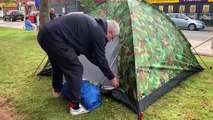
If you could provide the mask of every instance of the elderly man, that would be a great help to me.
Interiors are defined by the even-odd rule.
[[[58,98],[61,94],[60,90],[61,90],[63,80],[62,79],[63,74],[68,84],[68,97],[70,101],[70,111],[71,115],[76,115],[88,112],[80,103],[81,97],[81,83],[83,71],[83,67],[78,58],[79,54],[85,55],[89,61],[98,66],[103,73],[109,80],[112,86],[117,87],[119,86],[119,80],[115,77],[110,68],[105,55],[105,49],[107,42],[109,42],[119,35],[120,29],[118,23],[113,20],[97,19],[85,14],[77,14],[77,13],[62,17],[59,19],[55,19],[51,21],[42,28],[39,32],[37,37],[39,43],[41,47],[47,54],[51,63],[53,70],[52,82],[53,88],[53,97]]]

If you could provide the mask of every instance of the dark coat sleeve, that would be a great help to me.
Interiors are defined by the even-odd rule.
[[[91,31],[92,35],[91,33],[92,39],[92,44],[93,50],[92,54],[88,55],[86,55],[86,56],[90,62],[91,62],[100,68],[100,69],[106,77],[110,80],[114,78],[115,77],[111,70],[107,60],[105,56],[105,48],[107,43],[106,41],[106,37],[105,32],[101,29],[103,28],[98,28]]]

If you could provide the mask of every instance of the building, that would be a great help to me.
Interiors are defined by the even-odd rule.
[[[32,11],[36,10],[35,4],[35,0],[15,0],[16,4],[17,4],[18,10],[23,11],[26,15],[30,13]]]
[[[203,21],[207,24],[205,25],[213,25],[213,0],[145,0],[148,2],[153,4],[158,8],[164,12],[167,13],[183,13],[194,18],[194,19],[198,19]]]
[[[50,4],[50,8],[54,8],[56,13],[59,13],[66,14],[70,12],[77,11],[83,11],[83,9],[80,5],[80,0],[49,0]]]
[[[3,13],[4,15],[8,10],[12,10],[17,9],[17,4],[15,2],[7,4],[2,1],[4,0],[0,0],[0,9]]]
[[[11,3],[7,3],[9,4],[4,3],[3,0],[0,0],[0,10],[4,11],[3,12],[4,15],[8,10],[19,10],[21,11],[26,15],[32,11],[36,9],[35,6],[35,0],[13,0],[13,2]]]
[[[4,0],[0,0],[0,10],[2,10],[4,15],[8,10],[18,10],[22,11],[25,15],[29,14],[30,12],[39,10],[39,5],[41,0],[13,0],[13,2],[8,4],[6,4],[2,1]],[[56,13],[59,14],[59,13],[66,14],[73,11],[82,11],[83,9],[80,5],[80,0],[49,0],[50,8],[54,8]]]

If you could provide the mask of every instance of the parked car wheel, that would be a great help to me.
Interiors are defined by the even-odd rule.
[[[195,24],[190,24],[188,28],[190,29],[188,30],[196,30],[197,29]]]

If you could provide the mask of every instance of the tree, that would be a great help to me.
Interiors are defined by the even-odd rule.
[[[213,39],[212,39],[212,45],[211,45],[211,49],[213,49]],[[212,37],[213,38],[213,37]]]
[[[40,7],[39,17],[39,21],[40,23],[39,24],[39,28],[42,28],[45,24],[49,22],[49,0],[41,0]]]
[[[86,10],[84,11],[88,13],[93,10],[94,10],[98,3],[99,4],[100,4],[108,0],[80,0],[80,5]]]
[[[94,9],[95,5],[95,0],[80,0],[80,4],[85,10],[85,12],[88,12]]]

